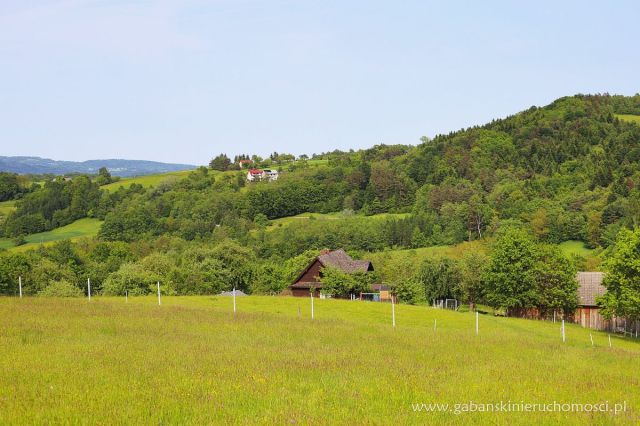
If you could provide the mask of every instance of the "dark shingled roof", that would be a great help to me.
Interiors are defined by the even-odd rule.
[[[372,290],[377,292],[384,291],[390,291],[391,289],[391,287],[387,285],[383,284],[372,284],[371,287]]]
[[[316,261],[319,261],[323,267],[333,267],[341,270],[347,273],[364,272],[373,270],[373,267],[370,261],[362,260],[354,260],[342,249],[331,251],[324,251],[311,262],[296,278],[294,282],[290,287],[293,288],[308,288],[312,283],[315,288],[322,288],[322,283],[315,283],[297,282],[307,272]]]
[[[600,272],[578,272],[576,276],[579,286],[578,285],[579,306],[597,306],[596,301],[596,297],[606,294],[606,289],[602,284],[604,273]]]
[[[348,273],[361,272],[365,272],[369,270],[371,263],[370,261],[358,260],[354,260],[342,249],[326,252],[322,254],[317,258],[324,267],[334,267]]]

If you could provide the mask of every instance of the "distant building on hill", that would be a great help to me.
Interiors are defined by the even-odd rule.
[[[240,169],[244,169],[242,168],[249,167],[252,163],[253,165],[253,161],[248,159],[243,159],[238,161],[238,165]]]
[[[264,170],[260,169],[250,169],[247,174],[247,181],[251,182],[260,181],[274,181],[278,180],[279,174],[277,170],[265,169]]]
[[[330,251],[326,249],[318,256],[303,270],[300,273],[295,280],[289,287],[293,296],[304,297],[309,297],[312,290],[314,293],[314,297],[319,297],[322,289],[322,284],[321,279],[323,275],[322,268],[329,267],[333,267],[341,270],[346,273],[365,272],[369,272],[374,270],[372,262],[364,260],[354,260],[342,249]]]
[[[263,180],[274,181],[278,180],[279,174],[280,173],[276,170],[266,169],[263,172]]]
[[[264,170],[258,169],[250,169],[247,174],[247,180],[250,182],[259,181],[262,179],[263,171]]]

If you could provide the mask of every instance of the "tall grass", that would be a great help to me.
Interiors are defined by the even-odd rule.
[[[0,372],[0,423],[129,424],[409,424],[636,424],[640,419],[640,372],[638,368],[640,344],[616,336],[610,349],[606,334],[593,332],[595,347],[590,346],[589,331],[572,325],[567,326],[567,344],[561,342],[558,324],[484,316],[480,317],[480,336],[474,332],[474,315],[399,304],[396,308],[397,328],[391,328],[391,305],[362,302],[315,300],[315,320],[310,319],[308,298],[238,297],[238,313],[233,315],[230,297],[164,297],[160,307],[154,298],[95,298],[91,301],[35,298],[0,299]],[[558,413],[416,413],[411,403],[461,403],[470,401],[483,402],[627,402],[628,412],[619,414]]]

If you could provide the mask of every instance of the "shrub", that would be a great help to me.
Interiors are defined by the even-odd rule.
[[[38,291],[38,296],[49,297],[83,297],[83,291],[69,282],[65,280],[60,281],[55,281],[51,282],[48,286],[39,292]]]
[[[14,245],[16,246],[20,246],[26,244],[27,242],[24,235],[20,235],[18,236],[17,236],[12,240]]]

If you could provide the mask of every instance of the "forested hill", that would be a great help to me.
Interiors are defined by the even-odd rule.
[[[414,211],[439,216],[467,216],[468,226],[473,223],[478,235],[481,229],[491,230],[506,220],[528,223],[540,238],[555,241],[580,238],[593,246],[609,243],[620,227],[636,224],[640,215],[640,193],[637,188],[640,181],[640,127],[619,117],[623,114],[640,114],[640,96],[631,97],[613,96],[579,96],[562,98],[543,108],[535,107],[510,117],[482,126],[437,137],[422,144],[399,162],[419,188]],[[460,225],[458,239],[463,235]]]

